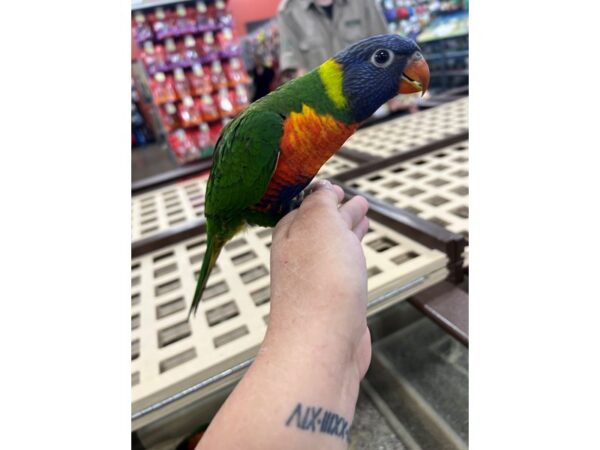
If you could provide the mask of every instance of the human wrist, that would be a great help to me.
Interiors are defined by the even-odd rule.
[[[297,377],[304,381],[314,380],[318,389],[326,391],[345,402],[354,405],[357,399],[361,375],[355,360],[356,349],[344,343],[344,339],[327,332],[317,331],[315,327],[282,328],[270,325],[257,357],[257,362],[264,361],[286,373],[291,377]]]

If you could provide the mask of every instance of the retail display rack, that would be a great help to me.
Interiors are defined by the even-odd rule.
[[[225,394],[242,375],[252,362],[265,333],[270,311],[269,256],[272,229],[250,227],[226,245],[210,278],[196,317],[187,322],[187,313],[206,246],[204,210],[204,196],[210,161],[193,169],[186,168],[133,189],[132,208],[131,323],[132,331],[132,429],[146,440],[163,439],[168,433],[185,434],[184,425],[209,422]],[[468,215],[466,101],[460,99],[425,111],[357,131],[356,138],[325,164],[316,178],[328,178],[343,187],[347,198],[360,192],[369,202],[370,230],[362,241],[368,272],[369,321],[377,320],[376,313],[406,299],[463,344],[468,344],[467,300],[456,288],[464,273]],[[446,129],[442,134],[430,134],[431,140],[411,141],[417,125],[424,130]],[[394,135],[394,129],[408,134],[410,145],[396,149],[400,135]],[[413,187],[424,192],[404,192]]]
[[[134,4],[132,12],[132,35],[135,64],[133,74],[141,88],[153,101],[155,118],[162,138],[167,142],[174,158],[182,164],[210,156],[223,126],[234,116],[248,106],[248,78],[241,56],[240,48],[233,34],[233,20],[224,0],[203,1],[154,2]]]

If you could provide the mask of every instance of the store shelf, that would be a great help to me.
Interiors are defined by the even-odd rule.
[[[468,239],[468,192],[468,141],[463,141],[430,154],[416,157],[403,162],[391,165],[383,169],[370,172],[347,182],[349,186],[439,225]],[[468,251],[466,249],[465,266],[468,266]]]
[[[187,323],[187,312],[195,286],[195,277],[199,270],[205,245],[204,227],[200,227],[196,236],[135,257],[132,262],[132,392],[134,429],[207,394],[209,386],[196,390],[191,387],[218,375],[251,359],[263,339],[269,312],[269,250],[272,229],[251,228],[225,247],[210,278],[196,317]],[[447,275],[447,256],[441,251],[429,248],[401,234],[393,224],[385,224],[377,220],[378,214],[371,216],[371,227],[363,242],[369,276],[369,315],[389,306],[445,279]],[[189,388],[190,395],[176,395]]]
[[[464,133],[468,130],[468,96],[445,104],[409,115],[405,115],[358,131],[345,143],[344,147],[352,150],[380,158],[386,158],[399,153],[405,153],[431,143]]]
[[[205,192],[209,174],[208,171],[200,175],[156,189],[132,197],[132,242],[153,236],[174,226],[187,223],[199,219],[203,219]],[[336,155],[325,163],[315,179],[330,178],[337,174],[357,167],[357,163]],[[205,164],[202,168],[206,169]]]

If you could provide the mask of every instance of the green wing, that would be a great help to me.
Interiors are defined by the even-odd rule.
[[[266,191],[276,166],[279,153],[279,144],[283,131],[284,117],[276,112],[250,107],[225,127],[216,145],[211,175],[207,185],[205,215],[225,219],[236,216],[239,212],[258,202]]]

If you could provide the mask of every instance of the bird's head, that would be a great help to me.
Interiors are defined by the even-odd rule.
[[[341,71],[341,90],[344,100],[354,119],[358,122],[363,121],[375,112],[382,104],[401,93],[425,92],[429,83],[429,68],[416,43],[412,40],[398,35],[390,34],[372,36],[358,42],[338,53],[324,65],[330,64],[329,71],[336,70],[331,66],[337,66]],[[328,72],[327,67],[322,72]]]

